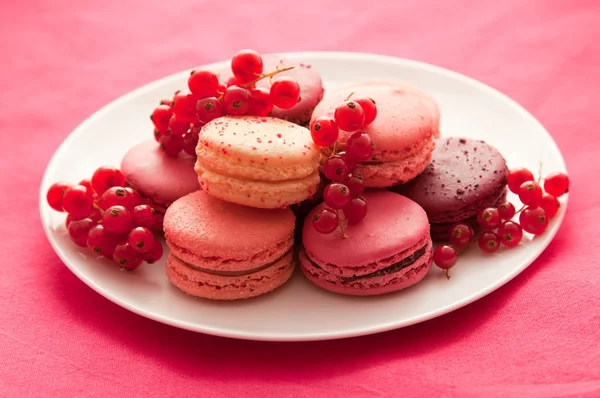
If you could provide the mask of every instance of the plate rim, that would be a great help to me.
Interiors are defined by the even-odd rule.
[[[51,185],[49,176],[56,168],[61,154],[69,148],[69,143],[82,133],[86,127],[132,97],[140,95],[172,80],[179,79],[192,68],[168,75],[140,86],[114,99],[90,115],[75,127],[56,149],[47,164],[39,187],[39,215],[47,240],[64,265],[79,279],[101,296],[125,309],[148,319],[186,330],[224,337],[248,340],[289,342],[330,340],[355,337],[380,333],[409,326],[448,314],[488,295],[508,283],[532,264],[546,249],[553,240],[562,224],[566,213],[568,202],[568,194],[561,203],[562,210],[554,221],[554,226],[547,233],[545,241],[538,254],[531,257],[521,265],[505,276],[478,292],[450,305],[400,321],[395,321],[368,327],[355,327],[342,332],[302,334],[256,333],[245,333],[241,331],[211,326],[203,326],[157,314],[131,304],[108,292],[94,280],[86,276],[68,261],[65,252],[52,236],[52,229],[44,213],[48,211],[45,188]],[[300,58],[305,57],[330,58],[350,60],[358,59],[423,69],[440,74],[472,86],[506,102],[545,132],[559,157],[559,164],[563,171],[567,171],[563,155],[553,137],[540,121],[515,100],[499,90],[487,84],[458,72],[426,62],[380,54],[356,52],[322,51],[303,51],[299,52],[278,52],[277,55]],[[220,61],[202,66],[209,67],[217,67],[225,64],[229,61]]]

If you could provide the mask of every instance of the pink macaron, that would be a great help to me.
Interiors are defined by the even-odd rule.
[[[429,223],[425,211],[417,204],[404,196],[384,190],[378,191],[371,190],[364,193],[369,209],[365,218],[359,224],[346,226],[347,239],[342,238],[339,229],[333,233],[325,235],[315,231],[311,217],[326,206],[322,204],[314,209],[304,223],[302,246],[300,253],[301,268],[308,279],[321,288],[338,293],[352,295],[376,295],[397,291],[413,285],[418,282],[426,275],[432,264],[432,243],[429,232]]]
[[[351,93],[353,98],[365,97],[373,99],[377,105],[377,117],[372,123],[360,130],[369,134],[374,144],[374,153],[368,161],[357,164],[356,171],[362,175],[366,187],[388,187],[409,181],[421,173],[428,166],[435,145],[433,140],[439,133],[439,112],[434,101],[421,91],[411,86],[388,82],[364,82],[342,87],[327,93],[322,101],[313,112],[312,121],[321,116],[333,117],[337,106],[342,104]],[[338,150],[344,150],[347,141],[353,132],[340,131]],[[330,147],[323,150],[326,155],[330,152]]]
[[[121,161],[121,170],[128,184],[138,191],[159,214],[163,215],[170,204],[183,196],[200,189],[199,183],[194,168],[195,158],[182,152],[175,158],[166,155],[154,140],[147,140],[136,145],[129,150]]]
[[[293,250],[295,216],[290,209],[265,210],[238,205],[217,199],[202,191],[197,191],[178,200],[169,207],[164,218],[164,228],[166,240],[170,249],[166,272],[169,279],[174,285],[189,295],[216,300],[228,300],[249,298],[269,292],[284,284],[292,274],[294,265]]]

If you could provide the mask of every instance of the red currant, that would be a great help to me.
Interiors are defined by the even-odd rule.
[[[367,133],[361,132],[354,132],[349,138],[346,145],[346,153],[357,162],[365,162],[371,159],[374,149],[374,145],[370,137]]]
[[[190,121],[176,114],[171,117],[169,124],[169,127],[167,133],[163,133],[161,138],[169,135],[173,135],[181,137],[189,130],[190,126]]]
[[[131,212],[123,206],[112,206],[105,211],[102,222],[107,231],[116,235],[124,234],[128,232],[132,229],[133,223]]]
[[[177,157],[183,148],[183,136],[171,134],[163,136],[160,140],[160,147],[168,156],[173,157]]]
[[[284,76],[276,79],[271,86],[270,93],[270,97],[273,104],[279,108],[284,109],[290,109],[300,101],[300,87],[297,81],[290,77]]]
[[[539,235],[543,233],[546,229],[549,221],[547,216],[544,210],[540,207],[532,208],[528,207],[521,212],[519,219],[520,224],[523,230],[530,233],[535,235]]]
[[[333,183],[326,186],[323,194],[324,200],[327,205],[333,209],[342,209],[349,203],[351,199],[350,192],[347,186],[343,184],[337,183]]]
[[[114,235],[107,231],[102,224],[99,224],[90,229],[87,239],[87,246],[90,248],[98,255],[106,257],[111,257],[118,242],[118,238]]]
[[[91,179],[86,178],[86,179],[81,180],[78,185],[84,186],[91,192],[93,192],[93,188],[91,184]]]
[[[241,84],[235,76],[233,76],[229,78],[226,84],[226,88],[235,85],[239,85]]]
[[[51,208],[57,211],[62,212],[64,211],[62,203],[63,201],[64,195],[67,190],[73,185],[66,182],[57,182],[50,187],[47,193],[47,201]]]
[[[335,121],[328,117],[321,116],[317,118],[312,122],[310,130],[312,139],[314,143],[318,146],[323,147],[329,147],[334,145],[338,138],[339,134],[339,129]]]
[[[521,240],[523,235],[523,231],[521,227],[518,223],[511,221],[505,221],[499,226],[498,233],[501,239],[502,244],[508,247],[514,247],[518,245]]]
[[[515,208],[513,204],[509,202],[507,202],[500,204],[497,208],[501,219],[505,220],[509,220],[513,218],[516,212]]]
[[[196,112],[199,122],[207,123],[223,115],[223,108],[221,104],[216,97],[208,97],[199,100],[196,104]]]
[[[534,207],[538,206],[542,198],[542,190],[538,183],[534,181],[526,181],[520,186],[518,194],[520,199],[522,203],[529,206]]]
[[[150,117],[150,118],[153,123],[155,127],[159,132],[163,133],[167,131],[169,127],[169,122],[173,114],[173,110],[170,106],[162,105],[158,106],[160,107],[155,108]]]
[[[560,205],[559,201],[555,197],[548,193],[544,193],[538,206],[544,210],[547,217],[551,218],[555,216],[559,209]]]
[[[478,212],[477,217],[477,222],[483,229],[488,230],[492,230],[497,229],[501,221],[500,215],[498,209],[494,208],[487,208]]]
[[[356,161],[344,151],[345,152],[339,152],[339,156],[343,159],[347,166],[348,170],[349,173],[353,172],[356,166]]]
[[[437,267],[447,270],[451,268],[457,263],[458,254],[455,248],[449,245],[440,245],[434,250],[433,257],[433,261]]]
[[[163,248],[162,244],[158,241],[156,241],[156,242],[153,246],[148,252],[141,254],[142,259],[148,263],[148,264],[152,264],[159,260],[163,255]]]
[[[361,195],[364,191],[364,181],[361,173],[353,173],[347,176],[343,182],[347,186],[350,191],[351,198],[356,198]]]
[[[132,196],[131,192],[122,187],[112,187],[102,194],[98,202],[99,207],[105,210],[113,206],[119,205],[123,206],[128,209],[131,209],[137,205],[136,201],[135,203],[136,198]]]
[[[360,105],[363,110],[365,115],[365,119],[361,127],[365,127],[372,123],[375,119],[377,115],[377,109],[375,101],[371,98],[365,97],[359,98],[353,98],[354,101]]]
[[[348,172],[346,164],[340,156],[332,156],[328,157],[324,163],[323,169],[325,176],[329,179],[334,182],[342,182],[346,177]]]
[[[185,120],[189,123],[194,121],[196,117],[196,101],[195,97],[191,94],[179,91],[174,94],[172,105],[172,109],[174,114],[178,116],[178,119]]]
[[[355,224],[359,222],[366,216],[367,212],[367,203],[364,197],[358,195],[358,197],[351,199],[349,203],[343,208],[343,213],[346,218],[351,224]]]
[[[270,96],[270,92],[265,88],[260,87],[255,89],[251,90],[250,103],[248,114],[256,116],[266,116],[270,114],[274,106]]]
[[[337,214],[333,210],[325,208],[319,212],[315,213],[312,218],[313,225],[316,231],[323,234],[329,234],[333,232],[337,229],[338,225],[338,218]]]
[[[516,194],[519,194],[520,187],[524,182],[529,181],[534,181],[535,179],[532,173],[528,169],[522,168],[517,168],[509,171],[508,177],[507,182],[508,180],[508,186],[511,191]]]
[[[122,173],[118,169],[111,167],[104,166],[97,169],[94,173],[91,180],[92,186],[94,190],[98,195],[102,195],[105,191],[112,187],[116,186],[125,187],[125,179]]]
[[[188,154],[191,156],[196,156],[196,149],[199,139],[199,135],[198,133],[194,131],[190,131],[184,136],[183,141],[183,150]]]
[[[156,221],[156,214],[153,208],[148,205],[143,204],[141,205],[135,206],[131,212],[134,226],[139,227],[152,228]]]
[[[93,213],[93,193],[84,186],[77,185],[69,188],[65,191],[62,202],[63,209],[74,217],[80,219],[87,217]]]
[[[204,70],[192,70],[189,78],[188,79],[188,86],[192,94],[197,98],[216,97],[218,94],[219,87],[219,83],[218,78],[216,74],[210,71]]]
[[[137,268],[141,265],[142,259],[139,253],[131,247],[131,245],[127,243],[123,243],[116,246],[113,255],[113,261],[123,268],[129,270],[133,270]]]
[[[71,221],[68,225],[68,232],[71,239],[78,245],[82,247],[87,247],[87,237],[90,230],[97,223],[88,218],[84,218],[86,219]]]
[[[553,173],[546,177],[544,183],[544,190],[551,195],[557,198],[561,196],[569,191],[569,178],[566,174],[559,172]]]
[[[487,253],[493,253],[499,248],[501,241],[500,237],[495,232],[491,231],[486,231],[480,235],[478,240],[478,244],[481,250]]]
[[[231,68],[234,75],[240,83],[248,83],[254,80],[263,73],[263,61],[260,55],[256,51],[249,49],[245,49],[240,51],[231,59]]]
[[[238,86],[234,85],[227,88],[223,96],[223,106],[226,114],[235,115],[242,115],[246,114],[249,108],[250,102],[250,98],[251,94],[249,90],[245,88]]]
[[[365,119],[365,113],[361,106],[355,101],[349,100],[338,106],[335,110],[334,117],[336,122],[340,129],[349,132],[355,131],[359,129],[364,123]]]
[[[469,224],[463,223],[456,223],[450,228],[448,235],[449,241],[455,246],[459,248],[465,247],[469,245],[473,239],[474,233],[473,229]]]
[[[144,253],[149,251],[156,243],[153,233],[147,228],[143,227],[136,227],[129,232],[128,237],[128,242],[131,247],[139,253]]]
[[[145,201],[142,197],[137,191],[130,187],[125,187],[125,191],[126,189],[128,196],[129,194],[129,199],[127,205],[125,207],[129,209],[130,211],[135,207],[137,206],[145,203]]]

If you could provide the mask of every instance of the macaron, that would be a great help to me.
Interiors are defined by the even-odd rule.
[[[167,210],[164,221],[165,238],[170,251],[167,261],[166,273],[169,280],[178,288],[189,295],[216,300],[229,300],[249,298],[267,293],[283,285],[292,275],[294,265],[292,248],[295,218],[293,212],[289,209],[264,210],[234,204],[219,200],[202,191],[197,191],[174,202]]]
[[[272,117],[235,116],[226,116],[214,120],[206,124],[202,129],[197,149],[197,160],[195,168],[201,187],[209,194],[223,200],[252,207],[274,209],[301,202],[314,194],[320,181],[319,170],[319,150],[313,142],[309,130],[296,124]]]
[[[436,139],[436,148],[433,154],[431,163],[421,175],[407,184],[393,188],[394,190],[410,198],[421,205],[427,213],[431,225],[432,237],[437,240],[447,239],[448,230],[455,222],[465,222],[474,223],[477,214],[480,210],[494,206],[505,200],[508,171],[506,161],[498,150],[484,141],[458,137]]]
[[[433,106],[431,100],[425,100],[422,92],[407,86],[394,83],[371,84],[370,81],[342,87],[327,93],[313,113],[312,121],[321,116],[334,117],[335,109],[352,93],[352,98],[365,97],[373,99],[377,105],[377,116],[373,122],[360,130],[369,134],[374,145],[373,155],[368,161],[357,164],[356,171],[362,175],[366,187],[387,187],[408,182],[421,173],[429,164],[434,146],[433,138],[439,134],[439,115],[432,112]],[[344,151],[348,139],[353,132],[340,131],[338,149]],[[331,152],[330,147],[323,150],[325,155]]]
[[[289,67],[293,67],[293,69],[277,74],[273,79],[275,80],[280,77],[287,76],[292,78],[297,81],[300,87],[300,99],[296,105],[289,109],[274,108],[270,116],[286,120],[301,125],[307,124],[310,120],[313,111],[324,95],[324,89],[321,76],[317,70],[309,64],[297,61],[293,61],[276,54],[262,55],[264,73],[273,71],[277,68],[282,69]],[[225,84],[233,75],[229,64],[222,68],[213,71],[219,75],[219,79]],[[257,87],[270,88],[270,79],[263,79],[257,83]]]
[[[175,159],[165,154],[154,140],[148,140],[139,143],[133,147],[126,153],[121,162],[121,170],[128,184],[141,194],[158,214],[164,214],[168,206],[176,200],[201,188],[194,170],[195,158],[182,152]]]
[[[314,209],[304,223],[302,246],[299,256],[302,270],[306,277],[317,286],[333,292],[350,295],[377,295],[397,291],[413,285],[422,280],[432,265],[432,242],[430,237],[428,220],[425,211],[415,202],[399,194],[384,190],[369,190],[364,193],[368,206],[367,215],[358,224],[346,226],[347,239],[342,237],[339,229],[331,234],[321,234],[315,230],[311,217],[324,208],[326,204],[321,204]]]

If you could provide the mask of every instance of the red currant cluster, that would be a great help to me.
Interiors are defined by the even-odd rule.
[[[117,168],[101,167],[95,171],[91,179],[82,180],[78,185],[61,182],[53,184],[47,192],[47,201],[54,210],[67,213],[66,226],[70,237],[78,246],[91,248],[97,255],[111,258],[124,269],[131,270],[136,269],[144,261],[151,264],[159,260],[163,254],[162,244],[156,239],[151,229],[161,228],[162,219],[151,206],[145,203],[140,194],[126,185],[124,176]]]
[[[517,246],[523,237],[523,231],[536,235],[544,234],[550,219],[557,214],[560,204],[558,198],[569,191],[569,177],[563,173],[553,173],[544,178],[543,189],[540,184],[541,177],[536,181],[530,170],[523,168],[518,168],[510,171],[508,175],[508,186],[511,191],[518,195],[523,207],[517,211],[512,203],[506,201],[495,208],[485,208],[477,214],[477,222],[483,231],[477,239],[479,248],[486,253],[492,253],[499,249],[501,244],[509,248]],[[468,223],[457,223],[450,229],[448,237],[451,245],[442,245],[437,247],[433,255],[433,261],[439,267],[447,271],[455,265],[460,251],[466,250],[473,240],[475,236],[473,228]],[[519,213],[519,223],[511,220]]]
[[[323,162],[323,171],[325,175],[331,182],[324,190],[324,202],[328,207],[313,215],[313,225],[318,232],[325,234],[333,233],[339,225],[344,238],[346,237],[340,212],[350,224],[357,223],[363,219],[367,212],[367,204],[365,198],[361,195],[364,190],[363,176],[355,171],[356,163],[368,161],[372,157],[374,146],[369,135],[365,132],[357,131],[373,122],[377,114],[377,108],[374,100],[369,98],[357,98],[350,101],[351,93],[344,103],[337,107],[333,118],[323,116],[316,118],[310,126],[311,136],[316,145],[325,148],[333,148],[330,156]],[[352,132],[345,145],[345,151],[337,153],[339,130]]]
[[[257,82],[266,78],[271,78],[294,67],[278,68],[268,73],[263,73],[263,60],[257,52],[252,50],[241,50],[232,58],[231,65],[233,76],[224,84],[220,82],[216,74],[207,70],[192,70],[188,82],[189,92],[177,91],[171,100],[162,100],[160,104],[152,113],[150,117],[154,125],[154,136],[168,156],[176,157],[182,150],[194,157],[201,127],[216,118],[226,115],[242,115],[265,116],[270,114],[274,106],[283,109],[290,109],[300,100],[300,85],[293,79],[284,75],[273,80],[269,89],[255,86]]]

